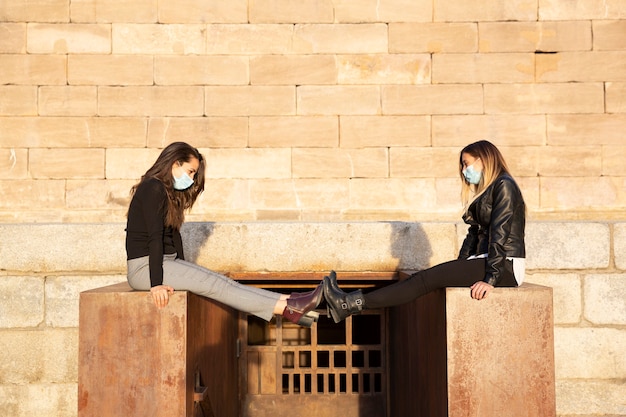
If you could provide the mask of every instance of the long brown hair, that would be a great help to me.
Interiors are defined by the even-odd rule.
[[[466,211],[472,201],[473,201],[485,191],[493,182],[497,177],[503,174],[510,174],[508,167],[501,153],[496,146],[486,140],[480,140],[464,147],[459,154],[459,174],[462,180],[461,199]],[[464,168],[462,158],[464,152],[475,158],[480,158],[483,166],[481,179],[477,185],[471,184],[466,180],[462,172]]]
[[[191,209],[197,198],[204,191],[205,173],[205,160],[200,152],[194,147],[184,142],[174,142],[163,149],[161,153],[151,168],[148,169],[139,182],[131,188],[131,196],[134,194],[137,188],[143,181],[154,178],[158,180],[164,184],[168,199],[162,204],[167,204],[166,213],[165,225],[170,226],[178,230],[184,221],[184,214],[185,210]],[[194,178],[192,186],[185,190],[180,191],[173,188],[172,165],[177,162],[182,165],[185,162],[189,162],[193,157],[199,160],[199,166]]]

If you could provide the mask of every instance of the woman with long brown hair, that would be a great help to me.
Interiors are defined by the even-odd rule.
[[[318,314],[314,311],[322,299],[322,284],[308,293],[281,294],[241,284],[223,275],[184,260],[183,246],[180,231],[186,210],[190,209],[204,189],[205,159],[197,149],[183,142],[175,142],[163,149],[153,166],[142,176],[140,182],[131,189],[132,198],[127,215],[126,242],[128,273],[128,282],[135,290],[150,290],[155,305],[161,309],[168,304],[170,294],[177,290],[186,290],[210,298],[237,309],[257,316],[269,321],[273,315],[281,315],[289,321],[309,327],[317,320]]]
[[[470,226],[457,259],[418,272],[404,280],[365,294],[360,289],[348,294],[339,289],[334,271],[324,279],[324,295],[334,321],[338,322],[364,309],[390,307],[408,302],[439,288],[452,287],[470,287],[470,297],[477,300],[484,299],[495,286],[506,287],[516,287],[523,282],[525,270],[525,205],[520,189],[511,175],[505,161],[497,147],[485,139],[468,145],[461,150],[459,160],[459,173],[461,180],[461,197],[464,208],[463,221]]]

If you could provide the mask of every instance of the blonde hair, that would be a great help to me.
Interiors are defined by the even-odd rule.
[[[466,212],[472,202],[482,194],[494,181],[498,177],[503,174],[510,174],[508,167],[501,153],[496,146],[486,140],[481,140],[470,144],[463,148],[459,155],[459,173],[462,180],[461,200]],[[470,184],[465,178],[462,172],[464,168],[462,158],[464,153],[468,154],[475,158],[480,158],[483,166],[482,175],[478,185]]]

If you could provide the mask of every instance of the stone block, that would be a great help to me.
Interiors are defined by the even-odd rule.
[[[357,55],[340,55],[336,57],[338,68],[338,84],[429,84],[431,80],[431,58],[429,54],[392,54],[388,55],[376,54],[365,55],[359,54]]]
[[[0,276],[0,329],[7,328],[22,328],[37,327],[43,322],[44,314],[44,281],[42,277],[24,276],[12,276]]]
[[[140,180],[138,176],[135,180],[67,180],[66,189],[66,207],[70,210],[94,210],[98,209],[119,210],[126,214],[130,200],[130,188]],[[118,219],[124,219],[122,214]]]
[[[589,51],[592,47],[592,41],[591,22],[587,20],[575,21],[531,22],[479,22],[480,40],[479,38],[480,52],[490,53],[499,52],[557,52],[561,53],[567,51]]]
[[[279,148],[261,149],[245,148],[243,149],[219,149],[201,150],[206,159],[206,175],[207,179],[214,178],[291,178],[291,151],[286,148]]]
[[[111,53],[111,26],[103,24],[79,24],[77,23],[67,24],[29,23],[27,30],[27,51],[32,54],[54,54],[95,53],[106,54]]]
[[[386,146],[393,147],[416,146],[430,146],[430,116],[380,116],[340,116],[340,146],[349,148],[376,147]]]
[[[626,274],[589,274],[584,277],[584,303],[585,309],[584,314],[584,318],[595,325],[609,325],[622,326],[626,324]]]
[[[77,374],[77,365],[76,361],[78,344],[78,329],[39,330],[6,330],[0,331],[0,348],[3,353],[3,360],[0,364],[0,385],[9,384],[20,384],[63,383],[75,382]]]
[[[566,211],[573,210],[590,213],[594,211],[621,210],[626,204],[626,177],[566,177],[562,178],[558,177],[552,178],[548,177],[540,179],[541,209]],[[575,190],[586,189],[586,193],[580,193]]]
[[[206,38],[210,40],[206,47],[208,55],[261,55],[284,54],[294,53],[293,42],[293,25],[288,24],[210,24],[206,26]]]
[[[50,86],[52,87],[41,86],[39,89],[38,109],[41,116],[95,116],[97,113],[97,87],[93,86]]]
[[[26,52],[26,23],[0,23],[0,53],[7,54],[22,54]]]
[[[526,226],[526,250],[527,254],[526,265],[527,269],[586,269],[607,268],[609,264],[610,230],[607,224],[599,223],[576,223],[564,222],[560,223],[542,222],[532,222]]]
[[[19,85],[66,85],[67,81],[66,76],[66,57],[61,55],[0,54],[0,85],[12,84]]]
[[[535,54],[523,53],[492,53],[484,54],[434,54],[432,60],[432,79],[434,84],[453,84],[502,83],[533,82],[535,75]]]
[[[355,23],[366,22],[430,22],[432,19],[432,11],[433,5],[431,1],[427,0],[386,0],[382,2],[374,0],[341,0],[337,1],[333,1],[335,18],[336,22],[351,22]]]
[[[626,270],[626,223],[617,223],[613,225],[613,254],[615,265],[617,268],[623,271]]]
[[[145,86],[131,86],[127,87],[98,87],[98,115],[103,116],[202,116],[204,111],[204,93],[202,87],[188,86],[155,86],[151,87]]]
[[[72,417],[76,416],[77,393],[76,383],[66,383],[39,384],[17,385],[0,385],[0,414],[7,416],[18,417],[26,417],[34,415],[41,417]]]
[[[626,83],[614,82],[605,82],[606,94],[606,113],[626,113]]]
[[[159,22],[166,23],[248,23],[248,2],[245,0],[233,0],[225,2],[208,2],[201,0],[181,0],[174,2],[159,2],[158,6]]]
[[[190,143],[196,147],[227,148],[243,148],[248,146],[248,117],[186,117],[182,118],[174,117],[172,118],[149,118],[147,141],[147,146],[162,148],[173,142],[188,138]]]
[[[271,116],[294,115],[296,111],[296,90],[295,86],[208,86],[204,88],[205,94],[205,109],[204,114],[208,116]]]
[[[249,7],[248,16],[249,22],[254,24],[265,23],[333,23],[334,19],[334,2],[330,0],[302,0],[296,3],[286,0],[258,0],[250,3]]]
[[[157,55],[164,54],[171,55],[204,54],[206,50],[205,25],[195,24],[134,24],[121,23],[112,25],[112,54],[146,55]]]
[[[478,26],[474,23],[437,23],[426,22],[422,23],[389,23],[389,53],[470,53],[478,51]]]
[[[379,54],[388,52],[388,44],[387,25],[379,23],[342,24],[335,23],[333,24],[317,24],[313,25],[301,24],[296,25],[293,34],[293,49],[294,53],[319,54]]]
[[[215,213],[220,209],[225,210],[231,214],[226,214],[226,221],[237,221],[242,212],[250,208],[250,180],[238,179],[212,179],[207,187],[210,192],[205,192],[199,196],[191,214],[200,213]],[[188,221],[193,221],[190,216],[186,216]],[[201,218],[194,221],[201,221],[205,218]]]
[[[408,114],[421,115],[460,114],[483,114],[483,88],[479,85],[458,85],[426,85],[404,86],[382,86],[382,112],[386,115],[404,115]]]
[[[0,21],[7,22],[69,22],[69,3],[65,0],[28,0],[17,2],[3,2],[0,6]]]
[[[338,71],[335,57],[331,55],[264,55],[250,58],[250,83],[253,85],[302,85],[311,84],[318,85],[337,84],[338,78]]]
[[[617,81],[626,81],[626,52],[622,51],[609,51],[607,52],[566,52],[555,54],[541,54],[536,56],[537,64],[537,81],[544,82],[588,82]]]
[[[602,172],[602,148],[598,146],[547,146],[545,147],[536,148],[536,161],[538,169],[538,174],[542,177],[579,177],[582,169],[590,177],[599,177]],[[564,164],[563,161],[576,161],[576,164]]]
[[[300,115],[371,115],[380,114],[380,91],[378,86],[320,86],[308,85],[297,87],[297,113]]]
[[[583,313],[582,309],[583,305],[582,298],[582,287],[581,276],[577,274],[565,273],[526,273],[525,282],[553,288],[554,321],[556,325],[568,325],[580,323]]]
[[[434,212],[440,209],[436,203],[435,181],[431,178],[401,178],[379,179],[357,179],[350,180],[350,209],[361,210],[400,210],[409,207],[414,211],[429,212]],[[376,193],[371,192],[376,189]]]
[[[432,138],[433,146],[456,146],[460,149],[466,145],[469,137],[490,139],[497,143],[498,147],[507,146],[517,147],[522,146],[537,146],[546,144],[546,118],[542,115],[433,115],[432,120]],[[516,161],[507,159],[508,164]]]
[[[622,19],[620,20],[600,20],[592,21],[593,33],[593,51],[616,50],[626,50],[626,38],[623,33],[626,33],[626,21]]]
[[[351,149],[346,148],[334,149],[312,148],[297,148],[292,150],[293,178],[353,178],[357,177],[366,178],[387,177],[389,173],[388,157],[388,148],[379,148]]]
[[[248,85],[250,78],[249,59],[245,57],[233,56],[199,56],[195,55],[181,56],[161,56],[157,55],[154,59],[154,82],[158,85]]]
[[[270,147],[274,148],[285,147],[307,147],[332,148],[339,146],[339,121],[337,116],[289,116],[285,117],[249,117],[249,140],[247,144],[252,147]]]
[[[537,6],[536,2],[529,2],[522,0],[514,0],[506,3],[496,0],[451,0],[435,2],[434,7],[433,20],[436,22],[452,22],[459,21],[463,22],[472,21],[535,21],[537,14]]]
[[[25,179],[29,178],[28,173],[28,150],[19,148],[18,149],[12,148],[10,149],[0,149],[0,179]]]
[[[105,177],[110,180],[121,179],[133,180],[138,181],[145,172],[156,160],[161,152],[161,149],[151,148],[138,149],[110,148],[106,150],[105,160],[106,158],[106,172]]]
[[[251,180],[249,186],[249,194],[245,200],[249,204],[245,207],[252,210],[252,207],[258,208],[258,212],[264,212],[262,220],[269,220],[278,221],[283,214],[288,220],[301,220],[299,212],[305,210],[318,209],[339,210],[340,206],[347,206],[349,199],[349,189],[347,180],[342,180],[330,182],[322,179],[271,179],[267,180]],[[323,188],[324,192],[320,193]]]
[[[37,115],[37,86],[16,86],[8,85],[6,86],[0,86],[0,116],[32,116]]]
[[[68,55],[68,81],[70,85],[144,85],[152,85],[154,81],[153,57],[145,55],[93,55],[89,54],[79,55]]]
[[[458,175],[458,168],[459,152],[458,148],[442,147],[406,147],[402,148],[391,148],[389,151],[389,176],[394,177],[431,178],[454,177]]]
[[[484,86],[485,112],[489,114],[511,113],[516,114],[543,114],[604,113],[604,88],[602,83],[555,83],[549,84],[488,84]]]
[[[623,17],[626,12],[626,5],[620,0],[590,0],[583,2],[563,2],[559,0],[538,0],[538,12],[539,20],[553,21],[554,20],[587,20],[610,19],[619,19]]]
[[[549,144],[559,146],[573,146],[584,143],[588,145],[623,145],[623,137],[621,133],[621,126],[626,125],[626,114],[621,114],[617,113],[613,114],[604,113],[604,114],[547,115],[547,135]]]
[[[620,416],[626,414],[626,406],[623,400],[626,396],[626,385],[620,380],[593,380],[589,381],[570,379],[557,380],[556,388],[557,398],[557,409],[558,415],[567,416],[595,416],[599,415],[612,416]]]
[[[65,207],[65,180],[36,180],[24,179],[20,181],[19,187],[16,187],[14,178],[7,180],[0,180],[0,209],[11,212],[11,218],[22,212],[33,211],[55,211]],[[34,217],[40,221],[42,218],[40,214],[35,213]],[[8,220],[4,223],[13,223],[15,220]],[[41,249],[46,250],[45,244]],[[28,245],[28,241],[23,243]]]
[[[70,6],[71,22],[123,23],[156,23],[158,19],[157,14],[157,0],[137,0],[132,2],[128,2],[121,0],[80,0],[71,2]]]
[[[623,165],[624,158],[626,158],[626,146],[607,146],[602,146],[602,176],[619,176],[623,175],[624,170]]]
[[[626,344],[626,331],[618,328],[588,327],[556,327],[555,333],[556,375],[558,379],[575,379],[582,380],[586,379],[607,380],[622,378],[626,371],[626,356],[623,348]]]
[[[55,148],[49,149],[37,148],[29,150],[29,170],[33,178],[52,179],[67,179],[104,178],[105,153],[103,149],[82,149],[78,148],[66,149]]]

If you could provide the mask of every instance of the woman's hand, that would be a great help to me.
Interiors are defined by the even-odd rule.
[[[157,308],[161,309],[168,305],[169,298],[170,294],[174,294],[174,289],[170,286],[164,285],[160,285],[151,288],[150,291],[154,302]]]
[[[471,292],[471,297],[477,300],[481,300],[487,297],[487,296],[494,287],[491,285],[483,281],[479,281],[470,286]]]

